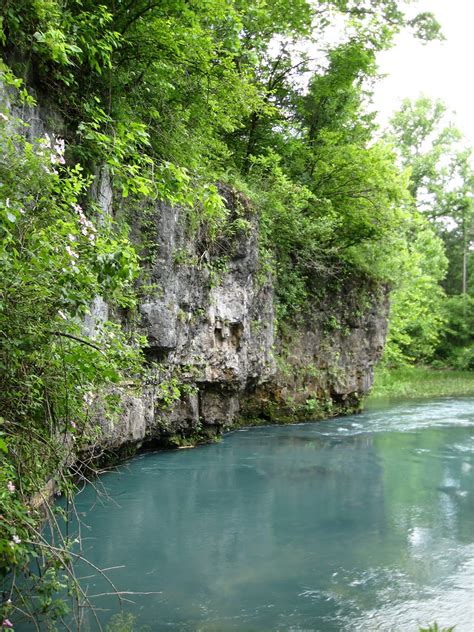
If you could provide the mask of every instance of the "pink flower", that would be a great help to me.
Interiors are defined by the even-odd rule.
[[[82,208],[79,204],[73,204],[73,207],[79,216],[79,222],[81,226],[81,234],[89,240],[92,245],[95,241],[95,234],[97,230],[93,223],[86,217]]]
[[[7,628],[12,628],[14,627],[12,623],[9,619],[4,619],[2,622],[2,627]]]
[[[65,143],[64,139],[58,138],[56,141],[54,148],[56,152],[59,156],[63,156],[65,149]]]
[[[74,429],[76,428],[76,424],[73,420],[69,420],[71,421],[69,422],[71,427]]]
[[[14,483],[10,481],[8,481],[7,486],[7,488],[10,493],[14,493],[16,488],[15,487]]]
[[[64,165],[65,163],[64,155],[65,147],[65,140],[58,138],[55,142],[53,149],[56,153],[52,153],[50,156],[51,164],[59,164]],[[47,136],[47,142],[46,146],[51,148],[50,138]]]

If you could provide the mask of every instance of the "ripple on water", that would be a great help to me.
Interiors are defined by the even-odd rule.
[[[422,599],[413,597],[402,601],[385,601],[382,607],[368,611],[356,618],[345,623],[344,630],[366,632],[370,630],[378,630],[382,632],[418,632],[420,626],[435,622],[441,627],[447,627],[455,625],[455,632],[472,632],[474,628],[474,602],[473,597],[474,575],[474,545],[465,548],[462,555],[466,560],[453,575],[432,590],[432,594]]]

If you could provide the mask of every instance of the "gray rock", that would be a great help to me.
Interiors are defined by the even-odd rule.
[[[207,428],[217,433],[251,417],[260,417],[268,420],[314,418],[354,410],[372,384],[374,367],[382,352],[385,339],[388,310],[387,290],[366,279],[349,279],[337,289],[330,287],[333,280],[322,278],[316,281],[323,299],[314,299],[309,314],[276,337],[274,322],[274,293],[271,277],[262,278],[259,270],[258,227],[254,219],[251,233],[237,235],[225,245],[229,257],[224,270],[217,274],[209,272],[218,255],[185,235],[185,212],[159,202],[153,214],[153,235],[147,234],[158,246],[158,254],[149,274],[156,289],[141,302],[142,328],[148,339],[147,357],[159,363],[163,384],[174,375],[182,385],[183,396],[170,405],[163,401],[159,388],[154,394],[145,388],[144,397],[150,407],[145,429],[139,415],[137,423],[143,431],[143,439],[163,440],[174,435],[194,437]],[[252,218],[251,210],[245,200],[230,189],[222,188],[221,192],[229,205],[246,206],[247,217]],[[125,418],[124,438],[128,431],[129,417]]]

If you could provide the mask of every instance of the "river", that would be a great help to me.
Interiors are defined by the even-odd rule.
[[[243,429],[227,435],[221,443],[188,450],[144,454],[100,478],[102,494],[89,485],[77,496],[77,507],[82,519],[85,555],[101,568],[123,566],[107,573],[119,590],[158,593],[144,596],[127,596],[136,603],[125,608],[136,616],[137,630],[246,632],[285,631],[390,631],[409,632],[436,620],[441,625],[457,625],[456,632],[474,631],[474,399],[463,398],[400,404],[369,409],[364,414],[317,423]],[[99,618],[105,624],[117,609],[116,598],[94,598],[100,609]],[[83,580],[90,595],[111,590],[98,576]],[[88,630],[98,629],[90,616]]]

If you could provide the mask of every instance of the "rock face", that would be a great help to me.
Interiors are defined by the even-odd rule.
[[[372,385],[374,366],[381,356],[385,339],[389,304],[387,291],[364,279],[347,279],[338,283],[325,277],[313,279],[314,299],[307,314],[298,322],[280,327],[276,334],[274,290],[272,280],[259,261],[258,224],[246,199],[228,188],[222,187],[220,191],[231,213],[243,212],[252,229],[238,232],[210,246],[199,234],[195,241],[189,237],[185,213],[164,203],[156,203],[144,226],[140,214],[130,220],[137,242],[143,247],[145,243],[155,252],[139,306],[140,326],[148,341],[146,354],[149,365],[149,376],[140,393],[121,391],[122,412],[114,422],[102,420],[102,448],[110,450],[134,449],[142,444],[171,445],[189,444],[212,437],[239,424],[321,418],[357,409],[360,399]],[[63,126],[60,119],[51,109],[25,106],[20,108],[10,103],[8,90],[0,84],[0,105],[29,124],[26,133],[31,140]],[[105,216],[114,213],[114,194],[108,172],[101,170],[91,192]],[[97,323],[109,317],[109,308],[98,295],[94,300],[84,326],[85,335],[93,336]],[[131,326],[124,317],[124,326]]]
[[[146,355],[150,365],[150,381],[141,397],[125,397],[125,414],[115,427],[112,444],[132,439],[130,431],[130,411],[134,409],[137,419],[136,426],[144,429],[144,440],[158,442],[213,435],[232,425],[240,414],[242,397],[276,373],[276,366],[273,353],[274,339],[273,290],[270,279],[259,274],[257,233],[255,229],[235,236],[231,241],[215,246],[219,252],[210,253],[199,241],[193,243],[187,236],[184,213],[160,202],[148,223],[147,240],[153,243],[158,252],[149,271],[149,283],[153,289],[140,302],[141,327],[148,340]],[[236,203],[236,195],[224,188],[221,192],[226,197],[229,208]],[[230,258],[219,267],[224,252]],[[144,407],[137,405],[137,399],[146,403]]]
[[[361,396],[371,387],[374,366],[380,357],[385,340],[388,309],[387,292],[360,279],[349,279],[338,285],[324,278],[314,280],[320,299],[315,298],[309,314],[291,328],[287,325],[276,335],[274,317],[275,304],[272,280],[261,268],[258,249],[258,228],[249,206],[241,196],[227,188],[221,188],[229,209],[243,208],[253,228],[207,250],[199,240],[192,242],[187,235],[184,212],[163,203],[157,204],[147,224],[147,239],[158,251],[149,271],[150,289],[140,302],[141,329],[148,339],[147,358],[150,363],[150,378],[141,396],[124,395],[123,414],[117,422],[104,428],[104,437],[109,448],[131,443],[177,445],[190,443],[214,436],[239,424],[327,417],[356,409]]]

